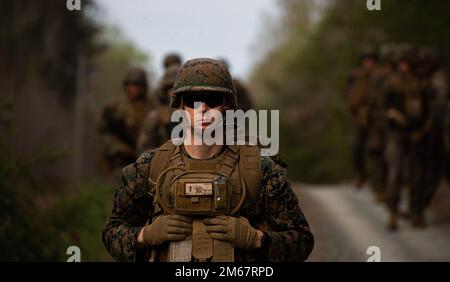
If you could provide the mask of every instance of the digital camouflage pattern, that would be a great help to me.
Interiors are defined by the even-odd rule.
[[[267,234],[266,247],[257,250],[247,251],[236,249],[235,254],[236,261],[254,262],[259,261],[305,261],[313,249],[314,240],[306,220],[301,210],[296,196],[287,180],[286,169],[276,164],[269,157],[261,157],[261,190],[256,209],[244,204],[240,211],[240,215],[248,218],[251,224],[262,219],[267,223],[266,227],[257,226]],[[152,192],[147,190],[146,179],[146,172],[153,156],[154,151],[147,151],[141,155],[135,163],[124,168],[123,171],[122,182],[116,190],[114,196],[112,214],[108,219],[103,231],[103,242],[109,253],[118,261],[140,261],[145,260],[145,254],[148,249],[137,249],[137,238],[141,229],[160,209],[154,202]]]
[[[112,101],[104,108],[99,129],[101,136],[101,155],[102,169],[109,171],[118,167],[122,167],[131,163],[136,159],[136,146],[139,133],[145,117],[151,107],[151,103],[146,97],[132,102],[126,95]]]

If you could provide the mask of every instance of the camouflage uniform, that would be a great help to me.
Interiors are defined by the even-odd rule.
[[[108,171],[134,162],[136,158],[135,152],[138,135],[144,119],[151,106],[145,92],[132,101],[128,96],[122,96],[112,101],[104,108],[99,130],[102,137],[102,143],[101,152],[103,168]],[[144,86],[146,91],[147,83],[144,71],[138,68],[131,68],[127,73],[124,82],[124,86],[131,83]]]
[[[173,126],[171,118],[173,111],[169,104],[170,98],[169,89],[171,89],[174,83],[176,75],[180,66],[176,64],[173,64],[167,68],[165,73],[162,78],[157,93],[159,103],[151,110],[150,110],[146,116],[138,138],[137,149],[140,154],[146,150],[153,149],[158,147],[168,140],[170,139]]]
[[[299,206],[298,200],[286,178],[286,169],[278,165],[268,157],[261,157],[259,167],[254,168],[260,172],[260,189],[254,198],[246,196],[238,211],[239,215],[247,218],[252,226],[257,227],[264,232],[262,248],[246,250],[235,247],[235,261],[255,262],[260,261],[304,261],[309,255],[314,245],[314,241],[307,222]],[[110,254],[116,259],[122,261],[135,261],[146,260],[149,248],[139,249],[137,241],[138,235],[147,223],[163,214],[163,206],[155,199],[158,192],[153,189],[149,189],[148,175],[152,173],[150,165],[152,159],[158,156],[156,151],[149,151],[142,154],[135,163],[124,168],[121,185],[115,190],[112,214],[107,220],[103,233],[103,241]],[[182,103],[181,94],[187,92],[204,91],[223,92],[225,104],[232,108],[236,108],[236,100],[231,78],[228,72],[220,62],[210,59],[195,59],[185,63],[178,74],[176,79],[182,83],[175,83],[171,106],[179,108]],[[189,158],[182,144],[177,146],[178,152],[185,158]],[[230,166],[232,172],[237,173],[236,166]],[[218,158],[224,154],[220,153],[211,159]],[[222,151],[228,150],[228,146],[224,146]],[[150,250],[159,249],[157,245]],[[167,160],[174,161],[173,157]]]
[[[366,154],[369,129],[369,114],[370,92],[374,68],[367,68],[360,66],[352,71],[348,83],[348,89],[345,95],[351,117],[355,126],[352,143],[352,160],[353,168],[356,173],[356,186],[359,187],[365,182],[367,177],[366,158]],[[362,59],[371,58],[376,59],[375,55],[367,53],[368,54],[363,54]]]
[[[420,90],[420,86],[419,81],[411,69],[406,71],[397,71],[389,80],[386,92],[386,105],[389,127],[387,133],[385,154],[388,168],[386,195],[386,203],[391,215],[390,219],[388,223],[388,228],[393,230],[397,228],[398,207],[401,193],[401,189],[407,178],[411,190],[421,189],[423,178],[420,164],[421,164],[422,153],[421,142],[412,142],[411,136],[415,132],[422,126],[425,115],[425,100]],[[398,67],[401,64],[407,64],[411,68],[412,50],[408,45],[398,47]]]
[[[448,183],[450,183],[450,92],[447,97],[446,104],[445,120],[444,129],[444,155],[445,153],[444,162],[444,175],[446,178]]]
[[[375,201],[380,202],[384,201],[386,182],[387,168],[384,154],[386,143],[385,141],[386,135],[387,122],[385,112],[385,98],[384,96],[389,78],[392,74],[393,70],[391,64],[387,58],[382,61],[382,65],[375,70],[372,79],[370,89],[369,112],[369,129],[367,145],[368,161],[368,178],[372,189],[375,194]]]
[[[423,215],[424,211],[431,201],[433,195],[438,186],[441,179],[444,167],[444,127],[447,95],[448,91],[448,83],[444,73],[437,67],[439,62],[437,51],[427,47],[423,47],[419,52],[418,74],[420,78],[421,90],[425,100],[424,107],[426,114],[425,120],[417,131],[420,136],[419,148],[417,148],[421,153],[421,157],[420,161],[421,167],[422,185],[411,190],[411,209],[413,225],[424,225]]]
[[[445,120],[444,131],[445,129],[444,136],[445,159],[444,164],[444,174],[447,179],[447,182],[450,183],[450,93],[447,98],[446,105],[447,103],[445,118]]]
[[[241,215],[247,217],[250,221],[262,218],[270,225],[272,231],[266,231],[270,243],[266,249],[261,249],[248,253],[242,251],[237,255],[237,260],[250,262],[255,261],[302,261],[306,259],[312,250],[314,243],[308,224],[299,206],[297,198],[287,180],[286,169],[276,164],[268,157],[261,157],[262,187],[258,203],[258,213],[252,213],[251,209],[243,209]],[[145,175],[153,155],[150,151],[142,154],[134,164],[128,166],[123,169],[122,184],[115,190],[112,213],[107,222],[103,231],[103,241],[109,253],[118,261],[134,261],[145,260],[145,250],[137,249],[137,236],[148,220],[156,216],[153,195],[147,188]]]

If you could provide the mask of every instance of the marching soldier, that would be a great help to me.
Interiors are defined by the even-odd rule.
[[[140,154],[146,150],[153,149],[158,147],[168,140],[170,140],[172,128],[171,115],[172,117],[173,110],[170,106],[171,91],[178,71],[181,65],[171,64],[166,70],[161,80],[157,93],[157,98],[158,102],[156,106],[148,112],[143,123],[138,139],[137,149]]]
[[[367,179],[366,156],[369,120],[369,108],[370,94],[369,89],[371,89],[372,78],[377,62],[377,54],[373,52],[365,52],[361,57],[359,66],[352,71],[348,83],[348,89],[344,96],[346,100],[352,120],[355,125],[352,148],[352,159],[353,167],[356,173],[356,178],[354,182],[355,187],[360,188]]]
[[[422,47],[418,53],[418,64],[417,73],[420,81],[421,91],[424,98],[424,110],[427,114],[420,128],[419,127],[412,137],[420,144],[416,149],[421,153],[421,161],[415,165],[421,167],[420,171],[423,178],[421,186],[411,190],[411,203],[410,207],[411,217],[411,223],[416,227],[421,227],[425,226],[424,211],[429,204],[442,178],[444,166],[444,137],[447,95],[448,91],[448,84],[447,79],[444,73],[439,67],[440,58],[438,53],[435,49],[428,47]]]
[[[413,48],[406,44],[396,46],[398,57],[396,64],[397,71],[389,80],[386,92],[386,113],[388,121],[385,156],[387,163],[388,170],[387,175],[386,200],[386,204],[390,212],[390,215],[387,226],[389,230],[396,230],[398,225],[399,205],[401,190],[405,182],[407,173],[409,177],[408,184],[412,190],[421,188],[423,179],[419,164],[421,153],[420,147],[422,139],[416,136],[417,130],[421,126],[424,119],[424,100],[420,90],[420,85],[418,80],[413,71],[413,67],[412,63],[414,52]]]
[[[122,167],[133,162],[136,158],[136,145],[139,132],[145,116],[151,107],[151,103],[147,97],[147,93],[148,85],[145,71],[141,68],[133,67],[128,70],[123,81],[123,85],[126,95],[112,101],[104,108],[100,128],[100,133],[102,137],[101,158],[101,162],[104,170],[109,171]]]
[[[369,90],[370,95],[369,104],[369,129],[367,145],[368,156],[368,179],[375,196],[375,202],[380,203],[384,201],[385,193],[387,168],[384,154],[387,122],[385,107],[385,94],[388,81],[394,71],[393,53],[394,45],[383,45],[380,49],[380,65],[374,70]]]

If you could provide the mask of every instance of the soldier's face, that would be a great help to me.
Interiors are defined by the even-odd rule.
[[[144,94],[145,88],[144,86],[136,84],[127,84],[125,88],[128,98],[133,101],[134,100],[138,99]]]
[[[406,61],[400,61],[398,65],[398,68],[401,73],[406,73],[410,71],[410,64]]]
[[[374,67],[375,63],[375,61],[371,58],[366,58],[364,59],[363,60],[362,65],[364,69],[372,69]]]
[[[201,129],[202,131],[212,124],[215,120],[214,113],[222,113],[224,110],[224,98],[222,94],[203,94],[190,94],[183,97],[184,108],[189,115],[192,129]],[[208,111],[213,110],[215,111]]]

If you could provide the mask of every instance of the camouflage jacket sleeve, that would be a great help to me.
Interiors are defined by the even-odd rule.
[[[262,174],[261,207],[263,211],[265,219],[270,226],[270,230],[265,232],[268,241],[267,246],[267,254],[268,260],[272,262],[289,261],[303,261],[307,259],[313,248],[314,244],[314,240],[305,217],[299,206],[298,200],[287,180],[286,169],[278,165],[268,157],[262,157],[261,162]]]
[[[108,218],[103,231],[102,238],[104,245],[113,258],[119,261],[135,261],[139,259],[140,253],[137,246],[137,238],[140,231],[146,223],[151,214],[151,200],[147,192],[145,182],[145,174],[152,157],[153,153],[149,151],[142,154],[136,162],[124,168],[122,172],[122,181],[118,188],[114,191],[112,212],[111,216]]]

